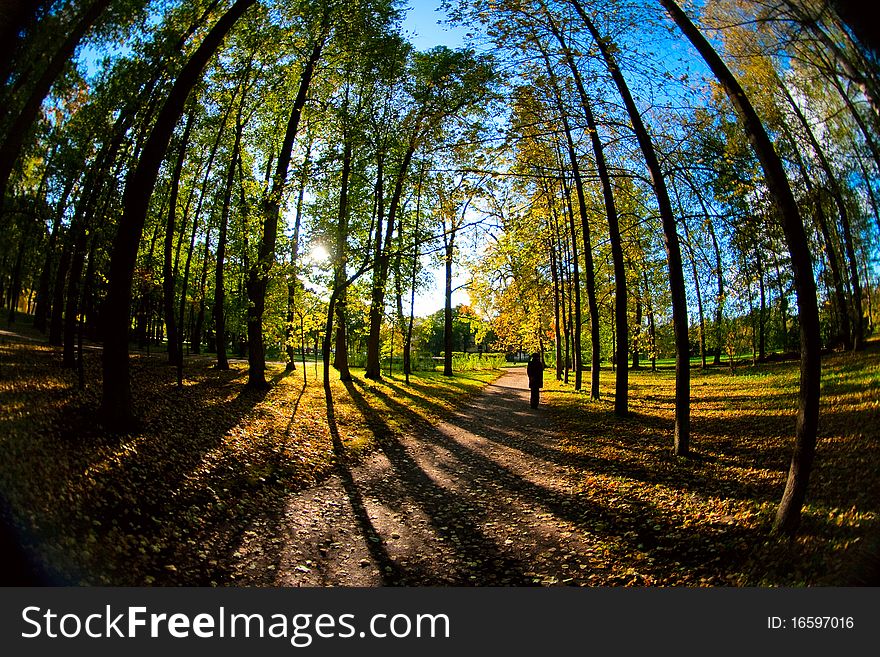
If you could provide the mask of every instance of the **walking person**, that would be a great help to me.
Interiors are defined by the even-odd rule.
[[[543,374],[545,367],[540,354],[536,352],[532,356],[527,366],[527,371],[529,382],[529,386],[531,393],[531,399],[530,403],[532,408],[537,408],[539,403],[540,390],[543,386]]]

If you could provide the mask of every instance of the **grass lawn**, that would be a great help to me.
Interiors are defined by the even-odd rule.
[[[595,523],[608,535],[608,549],[614,558],[630,565],[631,583],[746,586],[847,584],[876,571],[880,526],[880,342],[873,340],[864,353],[831,355],[823,359],[821,415],[816,459],[799,536],[792,542],[771,537],[769,532],[785,483],[793,448],[798,384],[798,363],[792,362],[737,367],[732,375],[727,367],[691,370],[692,458],[672,457],[674,371],[643,369],[629,372],[631,417],[620,420],[613,415],[614,377],[610,367],[601,371],[601,400],[589,400],[589,374],[585,372],[583,392],[554,381],[550,369],[544,399],[558,411],[569,429],[562,432],[560,448],[584,465],[580,495],[608,509]]]

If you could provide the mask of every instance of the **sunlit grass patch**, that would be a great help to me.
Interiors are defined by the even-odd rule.
[[[771,537],[770,529],[784,486],[793,447],[797,408],[798,362],[739,367],[731,373],[727,368],[693,369],[691,383],[691,459],[671,456],[674,420],[674,371],[642,369],[630,372],[630,418],[613,416],[614,374],[610,368],[601,371],[601,400],[589,399],[589,372],[584,373],[584,389],[576,393],[570,385],[549,381],[544,398],[557,412],[566,431],[559,438],[560,447],[594,465],[585,469],[580,491],[605,508],[606,517],[595,520],[609,533],[609,549],[625,562],[649,545],[650,561],[641,560],[644,580],[655,584],[781,586],[849,583],[858,567],[861,545],[877,534],[880,497],[880,360],[876,340],[862,354],[832,354],[823,360],[822,398],[817,453],[799,536],[793,541]]]

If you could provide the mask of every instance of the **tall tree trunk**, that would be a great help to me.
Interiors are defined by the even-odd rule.
[[[580,72],[569,47],[549,11],[543,7],[551,29],[561,47],[577,88],[586,120],[599,178],[602,188],[604,205],[609,229],[609,235],[615,278],[615,321],[618,339],[616,344],[615,415],[624,416],[628,413],[628,374],[629,334],[627,308],[628,303],[625,266],[619,226],[619,219],[614,197],[612,182],[605,157],[604,148],[598,132],[598,124]],[[593,347],[593,365],[596,369],[591,394],[592,398],[598,399],[598,347]],[[594,342],[598,341],[598,321],[592,332]],[[587,243],[587,233],[585,228],[585,249],[592,250]],[[590,267],[589,258],[586,265]],[[593,320],[591,307],[591,322]]]
[[[62,236],[62,251],[55,277],[55,282],[53,288],[53,297],[49,328],[49,344],[57,346],[61,345],[63,340],[63,308],[65,296],[65,287],[73,251],[74,234],[69,228],[66,234]]]
[[[716,346],[713,356],[713,365],[719,366],[723,339],[722,334],[723,312],[724,299],[725,295],[722,258],[721,253],[713,223],[710,218],[707,224],[712,242],[715,259],[716,278],[718,287],[717,292],[715,312],[715,336]]]
[[[705,320],[701,287],[695,253],[687,221],[682,221],[685,231],[686,244],[689,252],[698,308],[699,322],[699,337],[701,364],[701,369],[705,370],[707,368],[706,353]],[[679,201],[679,207],[681,211],[681,206]]]
[[[555,344],[555,371],[557,380],[561,382],[563,375],[562,345],[561,324],[560,326],[562,312],[560,294],[560,283],[557,265],[556,246],[554,242],[555,236],[551,239],[549,247],[552,281],[554,293],[554,322]]]
[[[677,4],[672,0],[660,0],[662,5],[701,55],[725,90],[741,119],[751,144],[761,164],[767,185],[778,208],[790,255],[798,301],[801,345],[801,371],[795,448],[784,493],[775,519],[774,530],[791,535],[795,533],[800,523],[801,512],[814,459],[818,424],[821,364],[821,344],[817,297],[808,242],[801,216],[784,171],[783,165],[765,129],[739,83],[712,47]]]
[[[71,368],[76,365],[75,347],[77,319],[81,289],[81,281],[88,243],[88,237],[84,220],[80,225],[75,228],[75,234],[72,260],[68,280],[64,319],[64,327],[63,366]]]
[[[15,321],[18,304],[21,293],[22,282],[21,281],[24,256],[29,247],[29,231],[23,226],[22,234],[20,238],[15,261],[13,268],[9,290],[8,307],[9,311],[7,321],[10,324]]]
[[[47,246],[44,261],[39,280],[34,322],[34,328],[42,332],[46,331],[50,305],[50,285],[53,263],[56,257],[55,253],[63,215],[67,207],[67,203],[75,181],[72,177],[66,184],[55,210],[51,232]]]
[[[0,4],[0,85],[4,84],[10,76],[14,65],[16,52],[22,41],[21,36],[32,30],[38,19],[40,13],[44,12],[51,0],[6,0]]]
[[[580,285],[579,260],[576,237],[576,227],[570,191],[564,176],[561,181],[566,203],[569,221],[571,264],[572,268],[571,289],[569,296],[573,304],[574,318],[570,320],[572,336],[572,366],[575,378],[574,388],[579,391],[582,387],[582,348],[581,344],[582,330],[581,296]]]
[[[656,342],[656,330],[653,307],[651,296],[651,290],[647,274],[647,271],[643,271],[645,296],[647,301],[647,311],[649,335],[651,351],[651,368],[652,372],[656,372],[656,357],[657,353]]]
[[[595,277],[589,221],[579,162],[567,113],[563,103],[557,79],[543,45],[539,44],[545,64],[554,92],[558,112],[561,119],[566,140],[566,147],[573,178],[579,213],[581,219],[582,237],[584,245],[585,274],[591,334],[591,399],[599,399],[600,361],[601,357],[600,346],[599,314],[595,288]]]
[[[756,254],[756,263],[758,276],[759,290],[758,340],[757,358],[759,362],[766,362],[766,300],[765,271],[761,252],[760,245],[756,244],[755,248]]]
[[[193,224],[184,268],[178,318],[180,322],[177,346],[177,360],[178,386],[183,386],[183,374],[184,322],[190,271],[201,216],[201,212],[214,162],[232,106],[230,105],[223,116],[215,139],[212,145],[206,165],[202,183],[199,192],[199,197],[193,217]],[[206,222],[205,233],[205,252],[203,268],[206,272],[207,255],[209,251],[210,229]],[[190,328],[191,342],[195,341],[195,326],[191,321]],[[198,347],[194,350],[198,354]]]
[[[690,450],[690,350],[686,293],[677,227],[665,179],[649,133],[618,65],[610,42],[602,36],[584,9],[580,0],[570,0],[593,38],[610,73],[627,111],[643,156],[650,174],[662,222],[669,274],[670,292],[672,303],[673,325],[676,349],[676,364],[674,454],[687,455]]]
[[[385,222],[385,193],[384,189],[385,161],[385,150],[380,147],[376,154],[376,179],[374,191],[374,212],[376,227],[375,244],[373,248],[373,265],[371,293],[371,301],[368,313],[368,325],[367,352],[365,372],[365,378],[376,380],[381,379],[381,363],[380,350],[382,317],[384,313],[384,300],[383,296],[384,284],[381,280],[381,261],[383,250],[383,229]]]
[[[390,200],[385,228],[385,236],[383,241],[381,234],[381,230],[377,230],[376,241],[377,248],[374,263],[374,279],[372,288],[369,321],[369,337],[367,345],[367,366],[365,376],[372,379],[381,379],[380,337],[384,308],[385,291],[389,272],[390,257],[388,250],[396,223],[396,216],[399,211],[408,171],[418,143],[415,135],[412,136],[398,170],[392,195]],[[380,184],[377,193],[380,199],[382,193]]]
[[[444,363],[443,374],[446,376],[453,376],[452,361],[453,344],[452,307],[452,276],[454,233],[447,236],[444,234],[445,247],[444,256],[444,342]]]
[[[831,226],[825,213],[821,190],[813,185],[810,173],[799,150],[797,141],[788,129],[783,125],[783,129],[792,148],[792,153],[800,171],[807,193],[813,199],[814,216],[825,244],[825,254],[831,274],[835,304],[837,309],[838,325],[837,336],[831,342],[841,342],[846,350],[851,350],[853,343],[850,325],[849,308],[846,297],[846,292],[840,268],[836,246],[831,233]],[[789,97],[792,103],[795,101]]]
[[[349,222],[349,187],[352,165],[352,140],[350,134],[344,134],[343,156],[334,261],[334,279],[333,294],[334,304],[328,307],[327,333],[325,339],[329,351],[330,340],[332,340],[332,315],[335,310],[337,320],[334,365],[342,381],[348,381],[352,379],[349,369],[348,358],[346,304],[347,288],[347,246]],[[324,358],[330,358],[328,353]]]
[[[296,367],[293,345],[293,325],[295,313],[296,296],[299,284],[297,270],[299,263],[299,245],[301,224],[305,190],[308,180],[311,143],[306,147],[306,155],[302,164],[297,201],[295,211],[295,217],[293,234],[291,240],[291,254],[290,271],[288,279],[287,322],[285,333],[287,358],[286,371],[294,371]]]
[[[225,289],[225,262],[228,226],[236,167],[238,163],[242,135],[244,126],[242,120],[242,108],[245,98],[241,98],[236,124],[236,131],[228,166],[221,210],[215,268],[215,289],[213,311],[217,361],[217,370],[229,370],[229,365],[226,350],[227,341],[226,334]]]
[[[790,106],[793,110],[805,132],[816,155],[827,180],[839,217],[843,233],[843,244],[849,266],[850,280],[852,292],[853,313],[852,336],[852,347],[857,350],[864,348],[864,337],[862,295],[858,266],[855,255],[851,231],[851,222],[838,177],[833,170],[825,153],[803,113],[784,85],[780,85]],[[828,244],[829,250],[833,249],[833,245]]]
[[[190,338],[190,348],[193,354],[200,354],[204,327],[206,305],[207,279],[210,255],[211,255],[210,246],[211,231],[207,228],[206,232],[198,288],[198,301],[199,309],[197,313]]]
[[[314,73],[328,35],[329,9],[325,9],[325,15],[321,30],[301,74],[298,92],[293,104],[272,181],[272,188],[264,202],[262,236],[258,250],[258,259],[250,270],[246,287],[249,302],[247,314],[248,352],[248,387],[265,388],[268,384],[265,377],[265,349],[262,330],[262,323],[270,270],[274,263],[278,228],[293,145]]]
[[[410,278],[410,311],[404,346],[404,372],[407,384],[412,370],[412,337],[414,322],[416,281],[419,264],[420,239],[419,235],[421,215],[421,198],[424,169],[423,165],[419,176],[416,194],[416,203],[412,261],[412,268]]]
[[[194,110],[189,113],[178,147],[178,153],[172,173],[164,245],[163,270],[163,304],[166,328],[168,364],[177,364],[178,325],[176,321],[174,305],[175,297],[175,269],[172,259],[173,250],[180,182],[189,137],[194,119]]]
[[[113,246],[109,272],[108,293],[104,308],[105,336],[103,355],[103,381],[102,412],[105,422],[110,426],[121,428],[131,426],[133,419],[128,357],[129,319],[132,282],[138,247],[147,213],[149,200],[154,188],[160,166],[175,126],[179,120],[190,92],[198,81],[208,61],[218,48],[233,25],[256,0],[237,0],[213,26],[180,72],[170,91],[142,150],[138,164],[127,180],[123,197],[123,209]]]
[[[635,294],[635,319],[634,334],[632,342],[632,369],[640,369],[641,325],[643,317],[643,307],[640,293]]]

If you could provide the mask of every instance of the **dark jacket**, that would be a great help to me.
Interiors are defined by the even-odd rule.
[[[535,388],[543,388],[543,372],[545,368],[544,364],[539,360],[529,360],[527,367],[527,372],[529,380],[529,387],[534,389]]]

